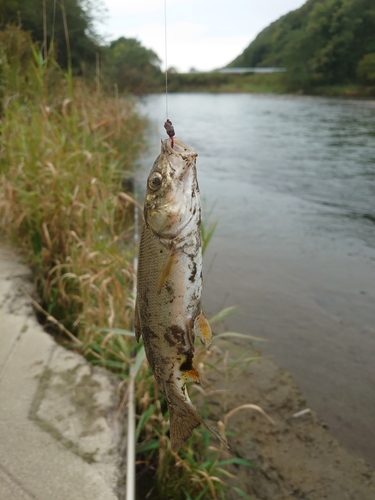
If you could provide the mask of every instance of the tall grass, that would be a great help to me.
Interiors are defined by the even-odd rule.
[[[129,195],[121,192],[121,180],[126,171],[132,171],[135,159],[142,145],[143,123],[136,114],[132,103],[99,94],[94,87],[63,73],[52,60],[45,60],[26,34],[14,27],[1,33],[0,45],[1,55],[2,99],[0,185],[0,220],[2,231],[24,251],[27,261],[33,269],[37,287],[45,309],[86,341],[93,335],[93,327],[130,327],[132,313],[132,300],[129,294],[134,276],[130,260],[133,249],[132,244],[133,207]]]
[[[74,348],[82,353],[93,363],[110,369],[126,382],[136,345],[130,329],[134,309],[133,284],[135,277],[132,265],[133,247],[133,197],[121,189],[123,176],[132,174],[135,160],[143,144],[144,123],[137,115],[133,104],[123,99],[102,94],[98,86],[73,78],[71,72],[64,73],[49,54],[45,55],[31,41],[29,35],[16,28],[9,27],[0,33],[0,95],[1,101],[0,140],[0,235],[14,242],[23,252],[26,261],[34,271],[35,282],[42,304],[37,307],[45,312],[45,320],[58,325],[74,339]],[[231,477],[230,465],[249,466],[248,462],[237,457],[230,457],[227,452],[211,446],[210,435],[204,430],[196,430],[191,440],[176,455],[170,448],[165,403],[147,364],[141,363],[136,392],[138,421],[136,430],[139,478],[150,477],[151,485],[146,490],[155,492],[148,498],[201,499],[229,498],[225,478]],[[208,224],[203,233],[206,244],[212,236],[213,226]],[[203,365],[206,355],[198,349],[196,362]],[[126,392],[119,413],[124,407]],[[238,363],[250,362],[248,357]]]

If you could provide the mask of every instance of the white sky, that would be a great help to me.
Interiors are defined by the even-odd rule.
[[[282,15],[303,5],[306,0],[167,0],[167,51],[168,67],[172,66],[181,71],[187,71],[192,67],[202,71],[225,66],[243,51],[259,32]],[[97,30],[109,41],[121,36],[137,38],[143,45],[154,50],[163,62],[162,66],[164,70],[165,54],[164,0],[101,0],[107,8],[107,13]]]

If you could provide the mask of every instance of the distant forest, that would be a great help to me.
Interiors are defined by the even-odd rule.
[[[228,67],[285,67],[288,71],[278,77],[281,91],[321,92],[320,88],[338,85],[356,84],[374,93],[375,85],[375,0],[308,0],[302,7],[283,16],[262,31],[240,56],[230,63]],[[3,33],[7,25],[15,25],[20,29],[31,33],[33,40],[38,43],[41,58],[53,56],[63,70],[70,68],[75,75],[90,78],[99,75],[102,88],[113,89],[116,84],[119,92],[143,94],[162,90],[164,80],[160,67],[161,62],[154,51],[143,46],[137,39],[123,37],[106,44],[96,31],[96,21],[105,16],[105,8],[101,0],[0,0],[0,56]],[[210,90],[221,91],[224,87],[231,91],[233,87],[247,91],[254,91],[253,85],[248,90],[244,78],[238,77],[230,84],[230,77],[211,73],[204,75],[177,75],[170,71],[170,91],[193,90]],[[273,80],[265,75],[264,80]]]
[[[116,84],[120,92],[130,92],[138,94],[145,94],[157,86],[161,78],[160,61],[155,52],[142,46],[140,42],[133,38],[121,37],[107,45],[100,37],[95,30],[95,21],[105,14],[105,8],[100,0],[0,0],[0,42],[1,32],[8,25],[14,25],[25,31],[30,32],[33,40],[39,43],[40,52],[43,58],[52,46],[54,47],[54,57],[63,70],[70,66],[75,74],[89,77],[95,75],[99,69],[103,85],[112,86]]]
[[[228,67],[283,67],[287,69],[286,77],[291,87],[306,89],[316,86],[353,83],[375,85],[375,0],[308,0],[302,7],[283,16],[262,31],[240,56],[230,63]]]

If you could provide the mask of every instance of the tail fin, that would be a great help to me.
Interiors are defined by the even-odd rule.
[[[226,442],[215,428],[205,423],[201,418],[194,407],[187,403],[182,406],[178,405],[179,406],[169,405],[170,419],[170,432],[171,446],[173,451],[177,451],[192,434],[193,430],[197,427],[202,424],[212,433],[229,449],[227,442]]]
[[[187,403],[183,406],[169,406],[170,418],[170,432],[171,446],[173,451],[177,451],[187,439],[191,437],[192,431],[201,424],[201,419],[195,409]]]

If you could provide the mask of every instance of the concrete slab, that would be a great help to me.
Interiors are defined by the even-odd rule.
[[[36,498],[30,495],[29,493],[25,491],[21,485],[16,482],[8,472],[1,468],[0,469],[0,498],[5,500],[9,499],[16,500],[32,500]]]
[[[23,264],[20,254],[13,248],[0,242],[0,253],[1,257],[0,262],[0,277],[8,278],[9,276],[16,277],[22,277],[26,278],[31,276],[31,271],[27,266]]]
[[[20,289],[20,280],[29,274],[25,268],[13,262],[8,250],[3,253],[0,246],[0,485],[0,500],[36,499],[41,500],[87,500],[115,500],[123,496],[118,486],[123,480],[125,467],[123,461],[125,443],[123,434],[124,422],[116,419],[115,414],[119,403],[116,391],[117,383],[106,371],[94,368],[79,355],[58,346],[36,321],[30,304]]]

